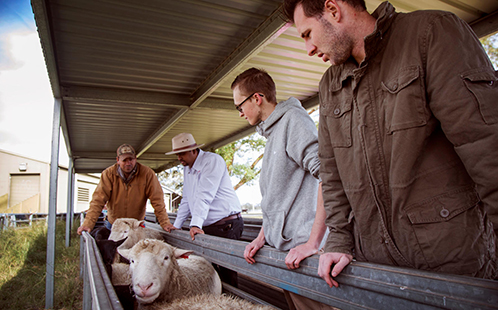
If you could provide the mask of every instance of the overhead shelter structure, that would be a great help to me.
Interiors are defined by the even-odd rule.
[[[253,133],[254,129],[234,108],[230,86],[234,78],[247,68],[258,67],[267,70],[276,82],[278,101],[294,96],[301,100],[305,109],[318,105],[317,91],[320,78],[329,65],[318,58],[306,56],[303,42],[294,26],[286,23],[280,12],[283,0],[33,0],[32,5],[54,97],[54,122],[52,150],[52,166],[57,167],[60,127],[66,142],[72,173],[91,173],[100,172],[115,162],[115,150],[121,143],[129,143],[135,147],[140,162],[159,172],[177,164],[176,157],[163,154],[171,149],[171,138],[180,132],[189,132],[208,149],[215,149]],[[498,0],[394,0],[393,4],[400,13],[423,9],[435,9],[452,11],[470,24],[480,37],[498,30]],[[367,9],[372,12],[382,1],[367,0]],[[51,299],[49,289],[52,284],[47,284],[47,299]],[[48,250],[53,251],[51,243],[48,239]],[[53,273],[47,272],[47,283]],[[53,236],[49,227],[49,240]],[[56,172],[52,184],[56,184]],[[55,229],[55,213],[52,221]]]

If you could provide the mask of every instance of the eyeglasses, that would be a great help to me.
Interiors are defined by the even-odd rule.
[[[256,92],[253,93],[245,99],[238,105],[235,106],[236,109],[241,113],[243,113],[242,106],[245,102],[251,98],[255,93],[256,95]],[[258,94],[262,97],[264,97],[264,95],[262,94]]]

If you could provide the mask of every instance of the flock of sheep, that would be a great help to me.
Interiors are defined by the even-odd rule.
[[[208,309],[274,309],[268,306],[257,305],[237,297],[222,294],[222,286],[220,278],[211,263],[200,256],[192,255],[193,251],[178,249],[166,243],[159,232],[145,228],[142,221],[127,218],[115,220],[111,231],[103,227],[95,228],[91,234],[95,239],[100,251],[109,276],[124,309]]]

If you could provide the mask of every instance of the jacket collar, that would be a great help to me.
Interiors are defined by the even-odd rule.
[[[138,173],[139,169],[139,163],[137,162],[134,168],[126,179],[120,167],[117,163],[115,164],[116,168],[116,175],[118,175],[126,184],[130,182]]]
[[[376,55],[388,42],[387,34],[389,29],[397,15],[393,6],[389,2],[385,1],[380,5],[377,8],[371,15],[376,18],[375,30],[365,38],[365,58],[361,63],[359,68],[354,58],[350,57],[350,59],[341,65],[333,66],[328,70],[332,70],[333,74],[328,75],[330,88],[332,92],[341,89],[344,81],[355,75],[362,75],[368,65],[368,61]]]
[[[373,17],[376,18],[376,22],[374,32],[369,35],[365,38],[365,47],[366,57],[362,63],[366,63],[371,58],[375,56],[387,43],[387,35],[388,31],[394,20],[397,15],[394,7],[390,3],[386,1],[381,4],[372,14]]]

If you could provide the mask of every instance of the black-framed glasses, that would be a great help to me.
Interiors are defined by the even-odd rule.
[[[242,105],[254,95],[257,93],[255,92],[254,92],[241,102],[240,104],[235,106],[236,109],[241,113],[243,113],[242,106]],[[258,94],[262,97],[264,97],[264,95],[262,94]]]

